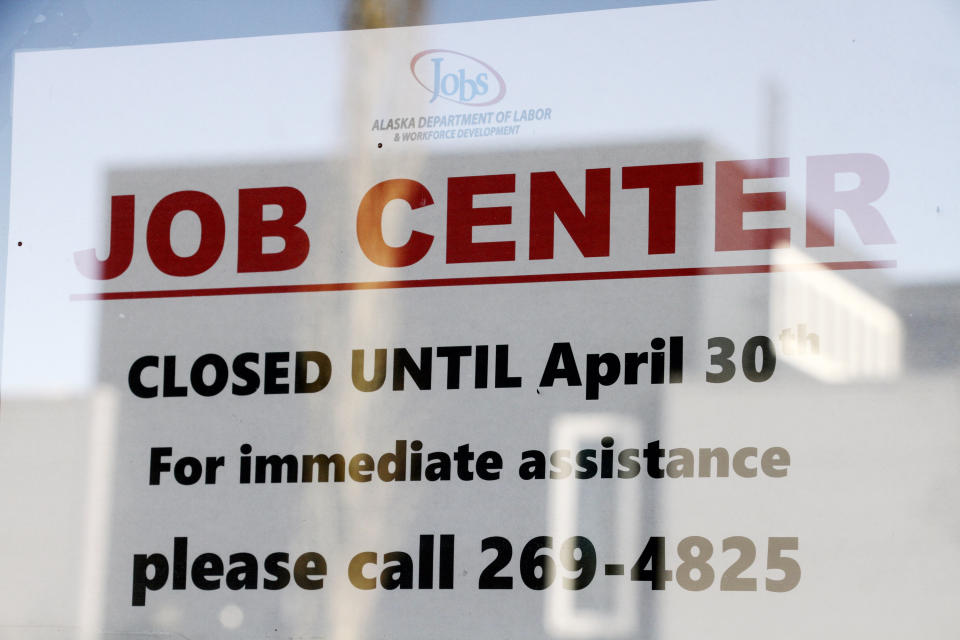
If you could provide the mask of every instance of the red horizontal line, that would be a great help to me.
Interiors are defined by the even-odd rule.
[[[435,287],[611,280],[716,275],[768,273],[778,271],[798,271],[824,268],[832,270],[852,270],[894,268],[897,264],[895,260],[880,261],[860,261],[724,266],[588,272],[438,278],[406,280],[259,286],[140,291],[127,291],[71,294],[70,298],[75,301],[168,298],[295,293]]]

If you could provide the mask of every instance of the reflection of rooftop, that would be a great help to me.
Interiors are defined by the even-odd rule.
[[[773,264],[808,264],[810,269],[783,271],[770,279],[770,336],[778,342],[778,355],[782,360],[819,379],[831,382],[843,382],[859,379],[880,379],[893,377],[899,373],[902,342],[901,321],[891,308],[850,281],[818,264],[797,250],[788,247],[776,250]]]

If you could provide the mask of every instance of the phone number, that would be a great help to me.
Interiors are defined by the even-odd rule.
[[[515,582],[513,572],[518,573],[523,585],[532,590],[545,590],[558,582],[564,589],[577,590],[586,588],[597,575],[629,577],[629,581],[648,582],[652,590],[664,590],[669,582],[675,581],[680,588],[690,591],[704,591],[715,585],[718,571],[722,571],[719,581],[720,591],[757,591],[759,579],[756,574],[757,546],[749,537],[735,536],[724,538],[721,543],[722,553],[733,552],[730,562],[714,558],[715,545],[703,536],[686,536],[668,553],[666,537],[650,537],[644,548],[630,568],[620,563],[599,563],[594,544],[586,537],[574,536],[558,542],[551,536],[537,536],[523,544],[518,561],[513,563],[514,547],[510,540],[499,535],[482,539],[482,552],[494,552],[479,578],[479,589],[513,589]],[[763,586],[766,591],[782,593],[792,590],[799,584],[802,572],[799,562],[786,553],[799,551],[798,537],[769,537],[767,541]]]

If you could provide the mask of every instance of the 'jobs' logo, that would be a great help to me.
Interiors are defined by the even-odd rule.
[[[487,106],[499,102],[506,94],[506,86],[500,74],[488,64],[474,57],[450,50],[438,49],[430,49],[418,53],[411,60],[410,66],[412,74],[418,83],[431,94],[430,103],[440,98],[469,106]]]

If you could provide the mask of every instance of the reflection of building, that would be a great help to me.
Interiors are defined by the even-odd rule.
[[[3,571],[15,577],[16,589],[4,591],[0,600],[0,638],[32,640],[59,637],[87,640],[100,637],[105,606],[106,570],[109,562],[111,521],[118,517],[112,510],[116,431],[116,396],[103,388],[87,396],[55,396],[3,397],[0,437],[0,513],[4,513],[4,523],[0,530],[0,543]]]
[[[100,378],[120,388],[115,484],[101,480],[111,461],[76,470],[84,482],[35,486],[30,496],[41,503],[54,494],[70,505],[114,504],[116,514],[105,524],[87,507],[36,515],[4,532],[6,548],[29,549],[36,576],[62,575],[68,555],[108,579],[96,613],[118,627],[141,625],[141,614],[129,608],[129,567],[131,554],[167,550],[172,535],[189,535],[198,548],[228,551],[266,540],[284,549],[351,547],[357,537],[378,550],[424,532],[588,535],[610,559],[630,566],[647,536],[709,536],[717,542],[726,536],[748,535],[760,545],[769,536],[798,535],[807,587],[789,596],[794,608],[820,612],[857,578],[853,572],[895,546],[886,529],[869,524],[896,510],[914,516],[910,526],[895,530],[929,542],[930,550],[955,552],[935,540],[944,522],[919,510],[917,495],[954,492],[945,458],[956,451],[954,377],[940,372],[958,361],[949,329],[957,324],[954,299],[933,289],[912,288],[897,299],[882,273],[812,270],[537,285],[437,289],[407,293],[365,292],[224,298],[214,314],[200,300],[172,307],[157,301],[133,303],[121,313],[105,313],[100,338]],[[232,455],[244,441],[267,453],[303,450],[379,450],[396,438],[417,436],[433,447],[470,442],[511,455],[521,448],[594,447],[599,434],[616,429],[617,446],[638,446],[659,439],[664,447],[785,446],[794,457],[790,478],[781,481],[735,479],[638,481],[620,495],[600,481],[562,487],[579,490],[576,498],[546,482],[502,487],[385,487],[343,487],[259,487],[227,492],[171,487],[154,491],[144,484],[143,461],[149,446],[170,446],[193,455]],[[145,401],[130,397],[123,387],[129,362],[147,352],[179,354],[186,363],[208,351],[235,353],[248,349],[329,348],[336,364],[344,361],[334,347],[437,346],[432,340],[478,344],[510,343],[528,385],[522,390],[452,390],[361,396],[336,388],[305,403],[255,398],[261,404],[230,398]],[[581,592],[568,593],[553,611],[540,600],[502,600],[492,635],[519,637],[613,635],[667,637],[701,613],[705,624],[732,617],[777,624],[776,607],[758,607],[757,600],[704,598],[674,590],[663,594],[610,577]],[[536,372],[553,341],[568,340],[582,354],[648,350],[654,337],[684,336],[686,358],[683,385],[612,385],[588,402],[579,388],[534,389]],[[780,352],[780,368],[769,382],[704,383],[706,337],[727,336],[741,349],[749,337],[769,335]],[[81,443],[56,437],[69,412],[53,401],[25,401],[19,406],[5,397],[4,420],[19,427],[14,452],[42,437],[48,455],[68,460],[77,447],[104,454],[92,427]],[[703,160],[715,154],[697,141],[584,149],[584,168]],[[689,266],[706,266],[713,257],[708,186],[680,195],[677,238]],[[329,627],[332,616],[351,618],[352,590],[334,595],[334,579],[310,608],[289,606],[280,615],[249,604],[244,623],[255,630],[276,617],[290,629]],[[152,594],[156,628],[183,629],[195,596],[214,614],[192,624],[214,634],[221,628],[215,613],[234,605],[232,593],[167,592]],[[537,154],[490,154],[458,160],[521,174],[564,166],[571,150],[539,150]],[[282,167],[217,167],[190,172],[200,182],[271,170],[306,181],[315,173],[338,176],[330,165],[301,163]],[[106,534],[110,553],[64,535],[60,553],[43,553],[30,528],[57,531],[66,522]],[[614,191],[617,210],[637,213],[614,243],[645,247],[642,194]],[[120,172],[112,177],[127,191],[142,193],[144,181],[162,190],[178,179],[174,170]],[[402,600],[367,601],[371,626],[406,614]],[[922,375],[898,378],[901,329],[890,300],[904,299],[906,364]],[[36,472],[36,459],[11,456],[4,467],[12,482]],[[577,499],[580,509],[562,534],[550,522],[570,515],[546,505]],[[330,211],[350,211],[356,199],[330,188]],[[793,266],[810,259],[785,251],[755,258]],[[583,172],[562,176],[573,198],[582,204]],[[431,158],[422,165],[424,174],[443,176],[448,158]],[[900,582],[883,591],[874,581],[878,602],[900,594]],[[858,536],[864,548],[835,550],[845,536]],[[641,600],[630,616],[623,616],[623,593]],[[920,468],[917,447],[941,446]],[[37,580],[23,592],[42,601],[45,587]],[[558,231],[558,252],[575,255],[568,238]],[[78,603],[84,595],[79,578],[68,590]],[[703,636],[722,637],[727,629],[703,629]],[[341,265],[337,277],[351,279],[351,265]],[[524,234],[520,208],[513,231]],[[367,637],[387,631],[359,626]],[[615,427],[616,416],[626,416],[629,427]],[[223,317],[230,316],[232,332],[223,332]],[[421,600],[418,613],[434,611]],[[157,522],[162,512],[175,524]],[[845,580],[822,582],[839,573]]]
[[[904,366],[909,371],[924,371],[942,373],[957,370],[960,366],[960,338],[957,333],[960,322],[960,284],[952,282],[926,284],[920,283],[900,287],[896,294],[896,306],[904,326],[905,335]]]

